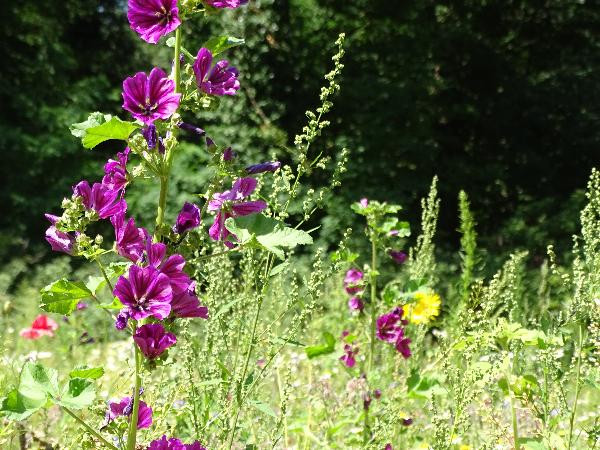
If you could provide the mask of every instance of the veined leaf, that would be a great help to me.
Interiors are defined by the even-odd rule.
[[[281,259],[285,256],[282,248],[293,248],[298,245],[303,245],[313,243],[312,237],[307,232],[286,227],[283,223],[262,214],[253,214],[248,216],[227,219],[225,225],[228,230],[237,236],[238,240],[241,245],[251,246],[263,248],[273,253]]]
[[[0,400],[0,414],[10,420],[20,421],[27,418],[42,407],[43,407],[46,402],[46,398],[40,399],[30,399],[20,394],[17,389],[16,389],[6,394],[8,395]]]
[[[204,47],[211,51],[212,55],[215,56],[233,47],[239,46],[245,43],[244,39],[237,38],[229,36],[218,36],[210,39],[202,45]]]
[[[68,315],[76,309],[77,303],[81,300],[92,296],[92,293],[83,282],[71,282],[66,279],[61,279],[45,287],[41,291],[41,302],[40,306],[44,311],[57,313],[59,314]]]
[[[104,375],[104,371],[103,367],[95,367],[91,368],[86,366],[77,367],[69,373],[70,378],[97,379]]]
[[[109,121],[113,117],[109,114],[105,114],[98,112],[94,112],[89,115],[86,121],[72,124],[69,128],[72,135],[79,138],[85,138],[88,129],[96,127],[104,123]]]
[[[72,378],[63,388],[61,392],[60,398],[56,399],[56,403],[62,406],[73,409],[81,409],[92,404],[95,398],[95,389],[91,380],[80,378]]]
[[[95,147],[105,141],[113,139],[122,140],[127,140],[131,133],[139,127],[136,123],[123,121],[117,117],[111,117],[109,120],[99,125],[86,129],[85,134],[82,138],[82,143],[84,147],[90,149]]]

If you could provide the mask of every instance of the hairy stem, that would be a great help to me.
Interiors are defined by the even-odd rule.
[[[82,419],[74,413],[69,409],[61,405],[60,408],[72,417],[90,433],[100,441],[101,441],[103,445],[112,450],[119,450],[109,442],[96,431]]]
[[[141,355],[137,345],[134,342],[135,356],[135,385],[133,399],[133,404],[126,449],[129,450],[135,450],[136,444],[137,431],[139,407],[139,399],[141,384]]]
[[[371,301],[370,310],[371,315],[370,334],[370,348],[368,364],[368,371],[371,371],[372,368],[375,350],[375,338],[376,330],[377,310],[376,306],[377,284],[377,276],[376,272],[377,268],[377,243],[374,237],[372,239],[372,253],[371,270],[372,272],[370,282],[370,297]]]
[[[579,394],[580,392],[581,363],[582,359],[583,337],[584,332],[582,323],[579,323],[579,335],[577,364],[576,375],[577,373],[576,379],[575,392],[574,403],[571,412],[569,426],[569,430],[568,449],[570,450],[572,447],[572,442],[574,421],[576,414]]]
[[[518,429],[518,425],[514,395],[510,386],[511,374],[511,362],[508,356],[506,366],[506,376],[508,388],[508,392],[510,401],[511,414],[514,446],[515,450],[520,450]]]
[[[169,183],[169,177],[173,161],[174,153],[173,147],[166,150],[165,161],[160,177],[160,190],[156,221],[156,227],[154,235],[155,240],[159,241],[161,234],[161,230],[164,220],[166,205],[166,201]],[[181,70],[179,57],[181,50],[181,27],[177,27],[175,34],[174,63],[173,74],[176,93],[180,92],[180,86]]]

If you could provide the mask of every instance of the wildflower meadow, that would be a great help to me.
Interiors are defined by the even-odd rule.
[[[567,450],[600,448],[600,172],[593,168],[579,181],[583,199],[571,233],[564,230],[570,249],[548,241],[541,256],[520,245],[494,257],[482,244],[474,201],[487,192],[456,190],[448,203],[441,196],[448,173],[441,165],[434,175],[422,175],[428,188],[419,203],[401,206],[382,185],[347,200],[349,169],[377,183],[377,175],[351,163],[362,151],[327,135],[346,111],[335,106],[345,88],[345,68],[355,29],[336,28],[334,38],[321,45],[328,65],[319,76],[320,84],[294,138],[278,145],[287,151],[244,151],[231,111],[263,120],[261,132],[277,141],[260,90],[251,86],[261,67],[250,57],[239,66],[236,57],[242,49],[255,56],[254,35],[234,35],[236,25],[279,5],[251,0],[128,0],[119,4],[121,20],[142,50],[138,68],[124,74],[105,99],[91,85],[75,84],[63,92],[81,90],[98,104],[69,123],[70,138],[79,146],[83,177],[70,180],[71,189],[44,203],[45,231],[37,235],[47,259],[7,263],[0,275],[2,290],[0,392],[0,449],[208,450],[213,449],[474,449]],[[442,206],[458,227],[452,238],[438,234]],[[343,211],[352,227],[336,220],[335,210]],[[275,52],[287,44],[268,36]],[[395,182],[411,190],[410,179],[399,177]],[[442,241],[451,239],[457,250],[449,252]],[[302,89],[303,77],[297,76],[292,89]],[[117,151],[99,159],[108,144]],[[447,14],[441,5],[435,14]]]

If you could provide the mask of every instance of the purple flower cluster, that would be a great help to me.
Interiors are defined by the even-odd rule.
[[[361,297],[364,290],[364,282],[363,284],[364,274],[362,271],[353,268],[347,271],[344,280],[344,288],[347,294],[352,295],[348,301],[348,307],[354,311],[362,311],[364,308],[364,303]]]
[[[167,257],[166,253],[167,249],[165,244],[152,242],[147,230],[141,229],[141,233],[131,234],[134,242],[128,242],[127,246],[131,248],[139,248],[140,244],[145,247],[139,259],[130,268],[127,277],[121,276],[115,285],[114,294],[124,306],[117,324],[117,328],[123,328],[128,318],[139,320],[151,317],[157,320],[163,320],[170,316],[184,318],[198,317],[208,319],[208,309],[201,305],[195,291],[195,284],[183,270],[186,263],[182,255],[176,254]],[[164,329],[154,328],[148,331],[154,339],[162,342]]]
[[[411,340],[405,336],[405,331],[404,327],[408,322],[403,318],[404,312],[402,308],[396,307],[392,312],[381,315],[376,322],[377,331],[376,332],[377,338],[383,341],[393,344],[398,352],[405,358],[408,358],[412,355],[409,347]]]

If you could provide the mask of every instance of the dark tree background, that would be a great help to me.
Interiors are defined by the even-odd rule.
[[[353,153],[345,184],[321,219],[329,242],[354,219],[347,205],[363,196],[403,203],[411,220],[419,217],[418,201],[426,192],[433,175],[439,175],[443,203],[440,241],[449,251],[457,246],[456,198],[460,188],[469,192],[485,246],[498,253],[523,245],[541,254],[548,241],[565,247],[577,229],[581,195],[591,168],[598,163],[600,133],[598,122],[600,99],[600,3],[596,1],[522,0],[392,2],[384,0],[252,0],[246,8],[229,13],[227,22],[214,17],[185,33],[186,47],[197,49],[208,34],[228,32],[247,39],[248,45],[227,55],[241,69],[243,91],[216,114],[196,119],[222,142],[232,143],[247,159],[273,152],[285,161],[291,158],[286,148],[305,121],[304,111],[316,107],[323,74],[330,70],[334,39],[341,30],[347,33],[347,45],[341,95],[334,102],[332,126],[317,145],[333,153],[346,145]],[[101,162],[119,148],[109,144],[92,153],[81,148],[68,131],[68,125],[82,120],[93,110],[120,114],[120,84],[125,77],[156,63],[167,69],[170,52],[154,52],[128,29],[124,0],[25,0],[5,5],[0,32],[0,150],[3,155],[0,228],[0,258],[45,251],[43,212],[59,210],[61,197],[69,194],[70,186],[83,177],[98,178]],[[178,184],[189,187],[202,180],[200,146],[196,158],[179,165]]]

